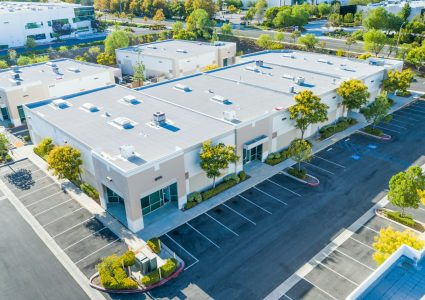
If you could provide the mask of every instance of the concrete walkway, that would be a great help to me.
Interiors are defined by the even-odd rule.
[[[247,171],[250,178],[229,189],[186,211],[181,211],[177,209],[167,209],[167,213],[161,213],[160,209],[155,216],[145,216],[144,220],[145,228],[136,235],[145,240],[154,237],[158,237],[198,216],[211,209],[221,204],[278,173],[284,169],[291,166],[295,163],[292,159],[288,159],[274,166],[272,166],[262,163],[256,165]],[[315,140],[315,135],[309,139],[313,146],[312,148],[314,153],[318,152],[354,133],[367,125],[363,116],[359,113],[350,113],[350,117],[356,118],[359,122],[342,132],[337,133],[331,137],[322,141]],[[390,95],[390,98],[394,100],[394,104],[389,112],[392,113],[413,101],[413,96],[406,98]]]

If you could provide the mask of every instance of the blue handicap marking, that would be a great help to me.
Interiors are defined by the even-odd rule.
[[[367,147],[370,149],[376,149],[377,147],[377,145],[373,144],[369,144]]]
[[[355,160],[359,160],[360,158],[360,156],[356,154],[352,155],[351,158]]]

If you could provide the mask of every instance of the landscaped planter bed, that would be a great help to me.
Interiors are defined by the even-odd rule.
[[[335,134],[339,132],[343,131],[356,124],[358,120],[351,118],[342,117],[335,123],[337,124],[326,125],[319,129],[319,131],[320,135],[319,140],[323,140],[329,138]]]
[[[320,183],[319,179],[307,173],[305,173],[305,177],[303,178],[301,178],[292,174],[290,174],[294,172],[290,169],[295,170],[291,168],[287,168],[289,169],[285,169],[282,173],[291,178],[298,181],[311,186],[318,186]]]
[[[425,232],[425,225],[415,220],[409,215],[405,215],[404,217],[400,217],[400,213],[395,211],[390,210],[385,208],[381,208],[376,210],[376,214],[381,217],[383,217],[403,225],[422,233]]]
[[[375,138],[386,141],[391,140],[392,137],[389,135],[384,133],[380,130],[375,128],[370,127],[372,126],[368,126],[359,131],[359,132],[365,135]]]

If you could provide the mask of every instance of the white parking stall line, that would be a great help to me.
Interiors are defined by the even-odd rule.
[[[392,132],[398,133],[401,134],[402,132],[392,129],[389,129],[380,125],[375,125],[375,127],[380,129],[385,130]]]
[[[120,240],[120,238],[118,238],[113,241],[91,253],[83,258],[76,262],[75,263],[76,265],[83,261],[94,254],[100,251],[116,242]]]
[[[267,213],[271,215],[272,215],[272,213],[266,209],[262,207],[259,205],[258,205],[247,198],[241,195],[237,195],[241,198],[255,206]]]
[[[417,115],[407,111],[397,111],[398,114],[405,115],[403,114],[408,115],[405,117],[416,121],[421,121],[422,118],[421,118]]]
[[[374,269],[370,267],[356,259],[349,255],[341,251],[337,249],[334,250],[334,251],[339,253],[352,260],[353,261],[358,263],[359,264],[372,271],[374,271]]]
[[[29,193],[19,196],[19,198],[23,198],[34,193],[44,189],[51,186],[57,184],[54,182],[50,184],[37,189],[33,190]]]
[[[374,251],[376,250],[372,247],[356,239],[351,236],[349,238],[356,242],[365,246],[370,249],[374,250]]]
[[[405,118],[411,120],[417,121],[421,121],[422,120],[415,118],[410,117],[412,116],[407,116],[402,114],[399,112],[395,112],[392,114],[396,114],[396,116],[403,118]]]
[[[239,234],[238,234],[234,231],[225,225],[224,224],[213,217],[206,212],[205,215],[212,219],[222,226],[230,232],[237,236],[239,236]]]
[[[376,233],[378,233],[380,232],[376,230],[369,227],[365,225],[363,225],[361,226],[367,229]]]
[[[334,175],[336,174],[328,170],[323,168],[310,163],[304,161],[303,163],[307,165],[311,166],[323,171],[332,175]]]
[[[58,194],[63,193],[62,191],[58,191],[58,192],[52,194],[36,201],[25,206],[27,208],[28,208],[36,204],[45,200]]]
[[[55,238],[75,228],[76,227],[81,225],[95,218],[96,217],[90,217],[90,218],[75,225],[70,227],[63,231],[59,233],[52,237]]]
[[[383,125],[390,126],[402,129],[407,129],[407,127],[401,126],[399,125],[391,124],[391,122],[382,123],[385,124]]]
[[[331,268],[327,266],[321,262],[319,262],[319,266],[320,265],[324,267],[337,275],[342,278],[348,281],[356,286],[360,285],[359,284],[353,281],[347,277],[339,273]]]
[[[391,122],[395,122],[406,125],[410,125],[410,123],[409,122],[405,122],[398,120],[393,117],[393,120],[392,118]],[[406,126],[405,128],[407,128]]]
[[[346,167],[340,164],[334,162],[330,160],[329,160],[317,155],[312,155],[315,157],[322,160],[333,164],[340,167],[345,169]]]
[[[408,107],[404,107],[403,110],[407,110],[408,113],[414,114],[418,116],[419,117],[424,117],[421,114],[424,112],[420,112],[414,109]]]
[[[8,166],[11,167],[15,166],[21,168],[25,168],[29,166],[35,166],[32,162],[28,161],[28,162],[21,161],[16,163],[15,163],[11,165]],[[24,165],[19,165],[22,163]]]
[[[222,205],[232,211],[236,214],[240,216],[241,217],[254,225],[256,225],[256,223],[251,220],[247,217],[235,210],[230,207],[224,203]]]
[[[69,199],[65,201],[52,206],[45,210],[38,213],[34,215],[34,217],[38,216],[56,208],[71,201],[73,201],[72,197],[71,199],[70,197]]]
[[[284,186],[269,179],[265,179],[268,181],[288,191],[299,197],[303,197],[301,195],[295,192],[288,188],[284,187]]]
[[[101,231],[105,230],[108,227],[104,227],[100,229],[95,232],[91,233],[91,234],[84,237],[65,248],[63,250],[65,251],[81,242],[82,241],[92,236]]]
[[[417,103],[413,103],[407,107],[412,108],[413,108],[413,107],[418,109],[421,112],[425,113],[425,105],[415,102]]]
[[[268,196],[277,201],[285,205],[289,205],[287,203],[270,194],[258,188],[259,187],[254,186],[253,188]]]
[[[288,296],[289,295],[284,294],[283,296],[288,299],[290,300],[294,300]]]
[[[204,237],[206,239],[212,244],[216,247],[219,248],[221,248],[218,245],[209,238],[194,227],[188,223],[185,224],[187,225],[195,231],[200,235]]]
[[[41,177],[34,180],[35,184],[36,183],[38,182],[35,182],[43,179],[47,177],[49,175],[45,175]],[[12,190],[10,191],[14,192],[22,189],[18,188],[20,187],[15,187],[10,189]]]
[[[82,209],[84,207],[81,207],[75,210],[73,210],[73,211],[61,216],[61,217],[55,219],[50,222],[49,222],[46,224],[41,226],[46,227],[56,222],[57,221],[66,217],[73,214],[73,213]]]
[[[313,283],[311,281],[304,277],[303,280],[307,281],[309,283],[316,288],[331,298],[335,300],[339,300],[333,296],[332,295],[321,288]]]
[[[183,270],[187,270],[194,265],[199,262],[199,260],[176,241],[167,234],[169,233],[167,233],[164,235],[168,238],[181,249],[186,253],[192,258],[196,261],[190,265],[184,268],[186,269]]]

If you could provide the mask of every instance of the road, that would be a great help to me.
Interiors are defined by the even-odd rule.
[[[60,263],[12,205],[6,197],[2,196],[0,198],[0,264],[1,268],[0,277],[0,299],[11,299],[16,300],[39,299],[84,300],[89,298]]]

